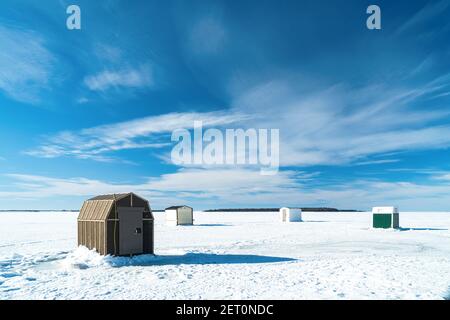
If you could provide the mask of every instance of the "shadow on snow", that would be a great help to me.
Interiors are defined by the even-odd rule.
[[[402,231],[446,231],[449,229],[441,228],[407,228],[401,227],[397,230]]]
[[[194,227],[216,227],[229,226],[233,226],[229,224],[195,224]]]
[[[196,253],[188,253],[183,255],[163,255],[159,256],[147,255],[143,255],[131,257],[108,257],[107,262],[114,267],[134,266],[177,265],[201,265],[236,264],[249,264],[272,263],[295,261],[297,259],[282,257],[278,257],[255,255],[231,254],[218,254]]]

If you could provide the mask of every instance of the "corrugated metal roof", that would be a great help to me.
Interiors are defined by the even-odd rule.
[[[83,206],[79,213],[78,220],[82,220],[101,221],[106,220],[114,205],[114,203],[125,198],[130,196],[138,198],[146,202],[145,209],[149,211],[151,216],[151,210],[148,201],[145,199],[140,197],[133,193],[123,193],[121,194],[117,194],[103,195],[97,196],[88,200],[84,202]]]
[[[114,204],[114,200],[88,200],[84,202],[84,203],[82,208],[79,213],[78,220],[98,220],[102,221],[107,219],[108,215],[112,208]]]
[[[100,195],[93,198],[89,199],[89,201],[102,200],[119,200],[126,197],[130,195],[132,193],[122,193],[120,194],[114,194]]]

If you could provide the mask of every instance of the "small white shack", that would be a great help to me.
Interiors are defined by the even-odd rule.
[[[172,206],[165,209],[166,220],[166,224],[170,226],[187,225],[193,225],[193,208],[188,206]]]
[[[284,208],[280,208],[280,217],[282,222],[301,222],[302,220],[302,210],[298,208],[294,208],[282,207]]]

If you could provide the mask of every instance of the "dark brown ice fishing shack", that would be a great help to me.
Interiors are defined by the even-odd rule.
[[[132,193],[123,194],[101,195],[85,201],[80,211],[78,218],[78,245],[83,245],[90,249],[94,249],[102,255],[108,255],[125,256],[143,254],[154,254],[154,218],[148,201]]]

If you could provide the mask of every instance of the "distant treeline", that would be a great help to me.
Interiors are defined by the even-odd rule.
[[[214,209],[204,210],[204,212],[275,212],[279,211],[280,208],[242,208],[232,209],[226,208],[228,209]],[[306,207],[304,208],[299,208],[303,211],[314,212],[358,212],[358,210],[343,210],[334,208],[320,207]]]

